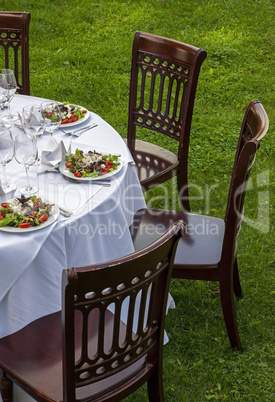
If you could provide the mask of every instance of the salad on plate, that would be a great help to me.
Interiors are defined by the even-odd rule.
[[[118,155],[107,154],[94,151],[85,152],[76,148],[76,152],[65,157],[65,167],[77,178],[96,178],[104,175],[108,173],[115,172],[121,165]]]
[[[79,122],[82,120],[80,119],[85,119],[87,113],[87,109],[85,109],[77,105],[72,104],[65,102],[67,103],[61,103],[60,102],[59,107],[61,111],[61,124],[69,124]],[[54,106],[53,107],[49,107],[45,110],[43,114],[44,116],[45,117],[53,122],[55,122],[59,121],[60,117],[55,113]]]
[[[64,124],[73,123],[84,118],[87,112],[87,109],[83,109],[82,107],[72,104],[68,103],[64,103],[61,105],[62,119],[61,124]]]
[[[34,195],[27,198],[23,195],[19,198],[15,198],[7,202],[2,203],[0,209],[0,227],[8,226],[18,228],[24,229],[33,226],[38,226],[42,225],[47,221],[53,205],[43,201],[41,198]]]

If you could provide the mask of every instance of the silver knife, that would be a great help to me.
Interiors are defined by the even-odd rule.
[[[87,130],[97,126],[98,124],[96,123],[94,123],[90,125],[89,126],[80,128],[72,131],[66,131],[60,128],[58,129],[61,131],[66,134],[70,135],[74,135],[79,136],[84,132]]]

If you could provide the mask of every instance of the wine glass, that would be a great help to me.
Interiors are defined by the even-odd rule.
[[[15,143],[15,158],[17,162],[24,165],[26,173],[27,181],[27,185],[23,186],[18,190],[23,194],[30,195],[34,194],[38,192],[38,186],[31,186],[29,182],[28,171],[30,166],[34,164],[36,160],[37,156],[37,145],[36,138],[29,138],[26,134],[16,135],[14,143]]]
[[[6,75],[0,73],[0,104],[1,112],[4,108],[4,104],[7,100],[8,99],[8,95],[7,86],[8,86],[7,82]],[[3,120],[2,116],[0,116],[0,123],[2,127],[2,129],[9,128],[12,126],[9,124],[4,123]]]
[[[24,131],[29,137],[33,137],[37,138],[41,136],[44,132],[45,131],[45,127],[47,123],[41,113],[41,109],[40,106],[36,105],[28,105],[23,108],[22,115],[22,126],[24,130]]]
[[[62,118],[62,113],[60,105],[56,102],[52,101],[46,101],[41,103],[41,112],[47,123],[46,128],[47,131],[49,131],[51,136],[53,136],[53,133],[58,129],[61,124]]]
[[[41,107],[37,105],[28,105],[23,108],[21,121],[24,132],[31,138],[35,138],[37,142],[37,138],[39,137],[44,133],[47,122],[46,121],[42,115],[41,111]],[[39,164],[41,160],[40,161],[40,157],[37,157],[35,164]]]
[[[10,131],[6,129],[2,130],[1,128],[0,133],[0,162],[2,165],[3,169],[4,183],[2,184],[2,188],[5,193],[11,192],[12,191],[16,189],[16,188],[15,184],[8,184],[6,174],[6,164],[10,162],[13,159],[14,155],[14,142]]]
[[[7,100],[7,82],[5,74],[1,73],[2,70],[0,70],[0,102],[2,108]]]
[[[0,74],[5,74],[7,83],[6,92],[7,97],[6,101],[8,104],[8,115],[3,118],[3,121],[8,123],[14,121],[18,119],[18,115],[12,115],[10,111],[10,103],[13,98],[15,93],[17,89],[17,84],[15,76],[13,70],[9,69],[0,69]]]

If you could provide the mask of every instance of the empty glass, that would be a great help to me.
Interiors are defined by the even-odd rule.
[[[8,98],[8,92],[7,88],[8,86],[7,82],[6,75],[0,73],[0,105],[1,111],[4,110],[4,104],[7,102]],[[10,128],[12,124],[8,124],[3,122],[2,113],[1,113],[0,118],[0,124],[5,125],[6,128]]]
[[[14,142],[10,131],[5,128],[3,130],[3,126],[1,126],[0,129],[0,162],[3,168],[3,173],[4,181],[1,186],[3,191],[6,193],[10,192],[16,189],[16,188],[15,184],[10,184],[7,182],[6,171],[6,164],[10,162],[13,159],[14,155]]]
[[[62,114],[60,106],[57,102],[51,101],[46,101],[41,103],[41,112],[47,123],[46,128],[46,129],[49,133],[50,131],[51,137],[55,131],[60,127],[62,119]]]
[[[29,195],[34,194],[38,192],[38,187],[30,185],[29,180],[28,173],[29,167],[35,163],[37,156],[37,145],[36,138],[29,138],[26,134],[16,135],[14,143],[15,143],[15,158],[19,164],[23,164],[25,168],[27,181],[27,185],[24,186],[18,189],[22,194]]]
[[[22,115],[22,125],[23,129],[28,136],[37,138],[41,136],[44,132],[45,131],[45,127],[47,123],[42,115],[41,111],[41,107],[38,105],[28,105],[23,108]]]
[[[7,98],[6,101],[8,105],[8,115],[4,117],[3,116],[3,121],[9,123],[18,119],[18,115],[12,115],[10,111],[10,103],[13,98],[15,93],[17,89],[17,84],[15,76],[13,70],[9,69],[0,69],[0,74],[4,74],[6,76],[6,80],[7,84],[6,91]]]

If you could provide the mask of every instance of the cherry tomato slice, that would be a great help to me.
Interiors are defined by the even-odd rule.
[[[38,212],[33,210],[29,212],[28,216],[33,217],[35,217],[36,216]]]
[[[4,208],[8,208],[10,204],[11,203],[5,202],[4,202],[0,205]]]
[[[70,168],[72,164],[72,162],[66,162],[65,165],[66,167]]]
[[[38,216],[39,223],[40,221],[41,223],[47,221],[48,218],[46,214],[42,214]]]
[[[63,119],[65,120],[62,120],[61,124],[64,124],[68,123],[68,119]]]
[[[82,177],[81,173],[77,172],[75,172],[74,175],[76,177]]]
[[[20,223],[19,226],[21,228],[28,228],[30,226],[30,222],[22,222],[24,223]]]
[[[87,110],[82,110],[82,114],[88,113],[87,112]]]

